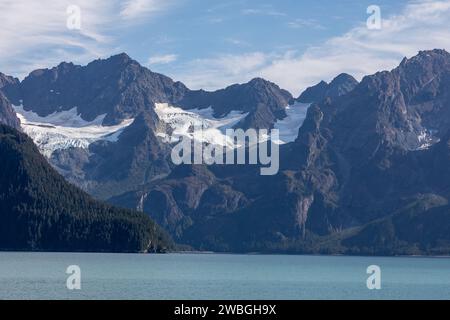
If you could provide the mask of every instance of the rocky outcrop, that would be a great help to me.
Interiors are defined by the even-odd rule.
[[[347,74],[343,73],[338,76],[332,80],[329,84],[327,82],[323,81],[316,85],[308,88],[301,94],[297,100],[302,103],[315,103],[320,102],[326,98],[333,98],[341,96],[346,94],[352,91],[358,84],[357,80],[351,76]]]
[[[441,49],[419,53],[416,57],[405,60],[396,69],[366,77],[354,88],[345,94],[326,98],[311,106],[296,141],[281,148],[281,173],[272,177],[261,177],[255,169],[230,166],[216,166],[208,168],[208,180],[228,190],[241,194],[245,202],[235,209],[224,197],[218,198],[224,207],[219,211],[231,213],[191,219],[187,227],[177,230],[177,240],[202,248],[226,251],[281,251],[290,252],[370,254],[450,253],[450,247],[446,233],[449,224],[445,222],[449,196],[447,169],[449,161],[447,133],[450,129],[447,113],[450,105],[448,93],[450,55]],[[177,210],[176,215],[182,216],[193,212],[189,206],[177,205],[186,195],[177,187],[167,183],[171,180],[161,179],[152,189],[164,185],[166,198],[164,210],[155,210],[162,213],[175,203]],[[200,189],[190,195],[190,201],[197,209],[210,198],[202,196],[210,184],[205,184],[205,189]],[[200,174],[192,171],[189,180],[200,181]],[[438,226],[427,220],[427,214],[443,224]],[[177,228],[181,225],[177,221],[171,228]],[[419,233],[418,223],[425,227]],[[113,199],[122,204],[121,197]],[[186,186],[196,184],[190,181]],[[424,235],[415,237],[412,233]]]
[[[442,50],[422,51],[415,57],[403,60],[397,68],[367,76],[359,83],[347,74],[340,75],[329,84],[323,83],[306,91],[299,100],[312,103],[296,140],[280,148],[280,173],[274,176],[261,176],[259,166],[174,166],[169,159],[170,149],[163,144],[155,133],[161,125],[153,108],[154,102],[165,102],[184,109],[211,107],[216,116],[223,116],[233,110],[238,110],[249,114],[237,127],[270,128],[276,120],[285,117],[285,106],[293,101],[289,93],[262,79],[255,79],[246,84],[232,86],[215,92],[191,91],[181,84],[145,69],[125,55],[97,61],[85,67],[63,64],[54,69],[35,71],[19,86],[26,107],[43,114],[51,112],[58,105],[68,108],[78,102],[83,117],[87,120],[106,112],[105,124],[115,123],[127,117],[136,117],[134,123],[125,129],[116,142],[96,142],[87,150],[72,149],[54,153],[51,162],[72,181],[98,197],[109,198],[112,203],[146,212],[167,229],[181,243],[188,244],[198,249],[247,252],[252,251],[322,253],[377,254],[448,254],[450,250],[446,222],[448,201],[450,197],[449,179],[450,83],[450,54]],[[91,88],[81,87],[69,92],[66,84],[79,82],[84,77]],[[67,100],[52,97],[49,90],[57,92]],[[440,221],[436,226],[428,217]],[[86,90],[86,101],[80,94]],[[99,108],[89,108],[96,102]]]
[[[177,100],[183,95],[187,89],[183,84],[174,82],[169,78],[160,74],[154,73],[145,68],[125,54],[120,54],[105,60],[97,60],[85,66],[80,66],[69,63],[62,63],[55,68],[32,71],[20,84],[20,92],[25,110],[31,110],[41,116],[46,116],[56,111],[69,110],[76,107],[82,118],[87,121],[91,121],[97,117],[106,114],[104,125],[118,124],[125,119],[133,118],[144,111],[151,112],[155,102],[165,102]]]
[[[178,102],[183,108],[205,108],[212,107],[216,117],[222,117],[235,110],[250,114],[238,126],[245,129],[250,128],[258,129],[263,128],[267,129],[272,128],[277,119],[282,119],[286,117],[285,108],[294,101],[291,94],[285,90],[281,89],[275,84],[260,78],[256,78],[245,84],[237,85],[233,85],[224,89],[213,92],[199,91],[189,91],[184,98]]]
[[[0,123],[5,124],[9,126],[20,130],[20,121],[17,117],[15,112],[10,102],[0,90]]]
[[[5,124],[16,129],[20,129],[20,122],[15,113],[10,102],[4,93],[5,92],[9,92],[13,97],[16,93],[13,88],[19,83],[19,80],[9,76],[3,75],[5,74],[0,73],[0,123]]]
[[[23,101],[25,110],[31,110],[42,116],[46,116],[57,111],[68,110],[76,107],[82,118],[87,121],[92,121],[98,116],[106,114],[104,125],[118,124],[125,119],[133,118],[144,112],[153,113],[154,103],[167,103],[186,109],[213,107],[215,117],[222,117],[233,111],[241,111],[249,114],[242,127],[270,128],[277,119],[283,119],[286,115],[283,109],[294,100],[290,93],[281,89],[276,85],[260,78],[254,79],[248,83],[240,85],[233,85],[225,89],[213,92],[189,90],[185,85],[160,74],[152,72],[125,54],[120,54],[107,59],[94,61],[85,66],[80,66],[69,63],[63,63],[51,69],[35,70],[21,82],[15,84],[15,90],[20,93],[20,97]]]

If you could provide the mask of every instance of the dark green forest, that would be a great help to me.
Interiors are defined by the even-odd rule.
[[[169,236],[155,223],[147,215],[126,209],[120,209],[95,200],[87,194],[64,180],[46,161],[30,138],[14,129],[0,124],[0,157],[1,161],[0,178],[0,250],[66,251],[111,252],[163,252],[171,249],[173,245]]]

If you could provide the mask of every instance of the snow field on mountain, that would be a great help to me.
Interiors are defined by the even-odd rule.
[[[86,149],[94,142],[101,140],[115,142],[125,128],[129,126],[135,119],[128,119],[117,125],[113,126],[103,126],[102,123],[106,115],[102,115],[89,122],[82,119],[78,113],[76,107],[66,111],[56,112],[45,117],[42,117],[31,111],[24,110],[23,106],[13,106],[21,122],[21,126],[24,132],[30,136],[45,156],[50,157],[54,151],[62,149],[68,149],[73,147]]]
[[[226,130],[232,128],[245,118],[249,114],[238,111],[233,111],[223,118],[214,118],[212,107],[205,109],[198,109],[184,110],[165,103],[163,104],[156,104],[155,110],[160,120],[172,130],[171,135],[167,129],[161,130],[156,134],[168,143],[178,142],[179,138],[185,136],[198,141],[205,143],[232,147],[233,143],[230,138],[226,136]],[[298,103],[286,108],[287,117],[276,122],[274,128],[280,131],[280,140],[275,142],[280,144],[284,144],[295,141],[298,135],[298,132],[305,118],[309,104],[304,104]],[[200,131],[194,130],[200,128],[204,129]]]

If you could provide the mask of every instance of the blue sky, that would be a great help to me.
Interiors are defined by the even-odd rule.
[[[323,79],[329,81],[340,72],[348,72],[358,78],[382,69],[392,68],[405,56],[413,56],[418,50],[438,48],[450,49],[450,0],[396,0],[338,0],[283,0],[271,1],[249,0],[126,0],[122,1],[106,0],[43,0],[38,2],[31,0],[0,0],[0,20],[5,24],[0,33],[0,71],[22,77],[37,68],[53,66],[64,60],[83,64],[100,57],[106,57],[119,52],[125,52],[145,66],[184,82],[191,88],[217,89],[236,82],[243,83],[258,75],[275,82],[297,95],[306,87]],[[381,8],[382,30],[369,30],[366,25],[368,6],[375,4]],[[66,26],[67,6],[75,4],[81,9],[81,30],[69,30]]]
[[[121,42],[124,49],[133,54],[138,58],[144,60],[151,54],[160,55],[177,53],[180,60],[185,60],[200,58],[205,58],[218,54],[236,54],[251,51],[260,51],[264,52],[290,50],[304,50],[310,46],[319,44],[328,38],[339,35],[353,27],[365,22],[367,18],[366,9],[374,0],[351,0],[337,1],[313,1],[281,0],[265,2],[252,0],[209,1],[201,0],[183,0],[167,13],[147,22],[142,28],[134,28],[123,35]],[[389,14],[398,11],[407,1],[396,1],[395,5],[390,0],[377,3]]]

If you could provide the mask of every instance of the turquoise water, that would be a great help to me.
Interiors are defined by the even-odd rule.
[[[216,299],[404,299],[450,299],[450,258],[400,258],[312,256],[186,254],[152,255],[37,253],[0,253],[0,299]],[[78,265],[81,269],[81,291],[71,291],[66,288],[67,275],[66,270],[69,265]],[[369,265],[379,265],[382,271],[381,277],[382,289],[372,291],[367,289],[366,281],[368,277],[366,270]]]

